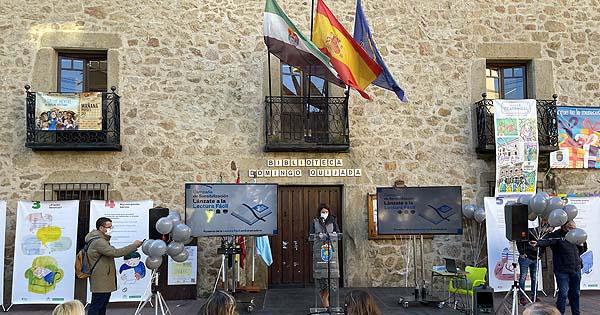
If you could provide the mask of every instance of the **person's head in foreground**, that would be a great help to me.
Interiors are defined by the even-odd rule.
[[[560,315],[560,313],[558,309],[554,306],[546,303],[541,302],[537,302],[535,303],[529,304],[525,309],[523,313],[523,315]]]
[[[345,300],[345,306],[346,314],[351,315],[381,315],[381,312],[372,296],[367,292],[363,290],[354,290],[346,295]]]
[[[57,305],[54,309],[52,313],[52,315],[85,315],[85,312],[83,304],[78,300],[74,300],[72,301],[64,302],[64,303]]]
[[[237,315],[236,306],[236,302],[234,298],[230,294],[226,292],[221,290],[217,290],[209,297],[200,310],[199,315]]]

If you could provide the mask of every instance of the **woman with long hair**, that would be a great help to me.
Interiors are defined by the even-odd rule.
[[[354,290],[346,295],[345,300],[345,311],[347,315],[381,315],[381,312],[375,301],[371,295],[367,292],[363,290]]]
[[[238,315],[238,312],[236,310],[236,302],[233,296],[226,292],[221,290],[217,290],[210,296],[201,308],[198,315]]]

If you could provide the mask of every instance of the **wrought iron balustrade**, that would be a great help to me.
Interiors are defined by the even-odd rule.
[[[102,92],[102,130],[41,130],[36,125],[36,93],[29,90],[29,85],[26,85],[26,118],[27,130],[25,146],[34,150],[57,151],[64,151],[68,150],[75,151],[81,150],[96,151],[121,151],[122,147],[120,143],[120,97],[115,93],[116,87],[111,87],[112,92]]]
[[[552,100],[536,100],[538,136],[538,140],[540,153],[547,153],[558,150],[558,135],[557,116],[556,103],[557,95],[555,94]],[[475,108],[477,125],[477,141],[476,152],[482,154],[493,154],[496,148],[495,137],[493,100],[486,98],[486,93],[482,94],[483,99],[475,104]]]
[[[348,97],[304,97],[292,96],[276,97],[266,96],[265,100],[266,126],[265,125],[266,140],[265,151],[269,152],[278,151],[334,152],[347,152],[349,148]]]

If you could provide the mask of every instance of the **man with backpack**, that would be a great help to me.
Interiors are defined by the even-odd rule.
[[[110,245],[110,240],[112,232],[112,220],[105,217],[100,217],[96,222],[96,229],[88,233],[85,238],[86,244],[88,244],[87,255],[89,257],[90,265],[93,266],[90,277],[90,287],[92,294],[92,300],[88,309],[88,315],[102,315],[106,314],[106,307],[109,302],[111,293],[117,289],[116,270],[114,258],[124,256],[133,252],[142,245],[142,241],[138,240],[129,245],[122,248],[116,248]]]

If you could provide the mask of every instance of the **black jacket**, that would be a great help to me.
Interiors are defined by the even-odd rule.
[[[582,261],[580,257],[581,254],[587,251],[587,241],[581,246],[575,245],[569,242],[565,238],[567,232],[561,229],[560,229],[546,236],[546,239],[538,241],[538,246],[543,247],[550,246],[553,253],[553,266],[555,272],[569,273],[572,274],[581,272],[582,265]]]
[[[517,241],[517,248],[520,255],[526,254],[528,259],[532,260],[536,260],[537,256],[537,248],[530,245],[528,241]],[[535,240],[535,236],[536,228],[530,228],[528,229],[529,233],[529,240]],[[545,248],[540,246],[539,251],[539,257],[543,256],[545,252]],[[544,236],[545,239],[548,236]]]

